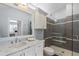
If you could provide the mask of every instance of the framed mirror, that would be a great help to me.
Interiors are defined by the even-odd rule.
[[[1,4],[0,2],[0,38],[9,37],[22,36],[28,35],[32,35],[32,15],[28,13],[24,12],[12,7],[8,6],[4,4]]]

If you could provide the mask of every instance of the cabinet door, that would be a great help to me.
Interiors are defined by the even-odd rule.
[[[36,45],[35,52],[37,56],[43,56],[43,44],[38,44],[40,45]]]
[[[41,13],[37,11],[35,13],[35,22],[34,20],[35,24],[35,29],[46,29],[46,17]]]
[[[29,54],[26,55],[31,56],[35,56],[35,47],[34,46],[29,48],[28,49],[27,53]]]
[[[25,49],[25,56],[29,56],[28,51],[29,53],[29,49],[27,49],[29,48]]]
[[[36,11],[35,14],[35,22],[34,26],[35,24],[35,29],[41,28],[41,24],[40,26],[41,22],[40,19],[40,13]]]
[[[40,19],[42,26],[43,29],[46,29],[46,16],[41,14],[41,18],[40,16],[41,19]]]

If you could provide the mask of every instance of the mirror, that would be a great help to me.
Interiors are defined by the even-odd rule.
[[[21,36],[26,35],[32,35],[32,28],[31,23],[32,25],[32,15],[28,13],[21,11],[15,8],[13,8],[9,6],[2,4],[0,4],[0,38],[7,37]]]
[[[9,20],[9,34],[10,38],[12,36],[17,36],[22,35],[22,28],[21,30],[22,26],[22,22],[18,20]]]

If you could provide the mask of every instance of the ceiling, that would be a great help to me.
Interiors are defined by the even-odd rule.
[[[48,13],[48,14],[53,13],[65,7],[66,5],[66,3],[33,3],[34,6],[38,7]]]

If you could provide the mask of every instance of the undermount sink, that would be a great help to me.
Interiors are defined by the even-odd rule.
[[[28,40],[23,42],[17,43],[8,47],[1,47],[0,52],[7,52],[13,49],[16,49],[24,46],[28,44],[29,43],[33,42],[35,40]]]
[[[28,43],[26,42],[22,42],[8,47],[3,46],[5,47],[1,47],[0,52],[8,52],[12,50],[13,49],[19,48],[24,46]]]
[[[9,47],[10,48],[19,48],[26,45],[28,43],[26,42],[23,42],[19,43]]]
[[[18,48],[24,46],[28,43],[24,42],[23,42],[21,43],[16,45],[13,47]]]

